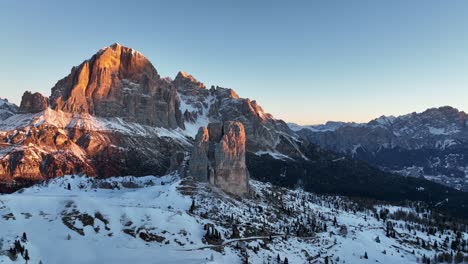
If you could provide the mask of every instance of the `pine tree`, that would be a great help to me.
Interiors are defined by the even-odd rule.
[[[192,203],[189,210],[189,211],[192,215],[194,211],[196,206],[195,204],[195,200],[192,200]]]
[[[26,262],[27,263],[30,259],[29,254],[27,249],[26,249],[24,254],[24,258]]]
[[[366,253],[365,251],[364,258],[367,259],[368,259],[367,251]]]
[[[24,231],[22,237],[23,241],[27,241],[27,236],[25,232]]]
[[[284,262],[284,264],[288,264],[289,262],[288,263],[288,259],[289,258],[285,257]]]
[[[67,185],[67,189],[70,190],[71,190],[71,186],[69,182]]]
[[[281,261],[280,255],[278,253],[277,258],[277,263],[279,264]]]
[[[459,241],[460,240],[456,239],[452,241],[451,245],[451,249],[453,250],[457,250],[459,246]]]
[[[454,258],[454,261],[456,264],[464,262],[463,261],[463,254],[459,251],[458,251]]]

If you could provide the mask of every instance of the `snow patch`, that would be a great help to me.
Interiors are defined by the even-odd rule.
[[[254,153],[255,155],[260,156],[265,155],[269,155],[275,159],[280,160],[293,160],[292,158],[284,154],[278,152],[270,151],[258,151]]]

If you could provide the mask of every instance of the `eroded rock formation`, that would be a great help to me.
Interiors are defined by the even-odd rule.
[[[48,98],[39,93],[31,93],[30,91],[26,91],[23,95],[19,110],[20,113],[37,113],[45,110],[48,106]]]
[[[232,121],[228,121],[223,123],[211,123],[206,127],[200,128],[196,138],[189,166],[190,175],[201,181],[206,181],[232,194],[241,195],[248,193],[249,187],[248,188],[249,174],[246,166],[245,157],[245,145],[246,139],[244,127],[241,122]]]

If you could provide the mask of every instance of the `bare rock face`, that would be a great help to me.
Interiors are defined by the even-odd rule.
[[[248,193],[249,189],[248,185],[249,175],[246,165],[245,158],[245,151],[246,137],[244,127],[241,122],[228,121],[223,123],[210,123],[207,128],[205,127],[200,128],[196,138],[189,166],[190,175],[201,181],[207,181],[229,193],[240,195]]]
[[[183,128],[182,114],[179,109],[179,101],[176,90],[172,83],[160,78],[155,68],[142,54],[132,49],[114,43],[112,46],[102,49],[90,59],[85,61],[80,65],[73,68],[68,76],[61,80],[53,87],[50,102],[52,109],[75,113],[86,113],[102,117],[120,117],[128,121],[153,126],[169,128],[173,129],[179,127]]]
[[[29,91],[26,91],[23,95],[19,110],[20,113],[36,113],[44,111],[48,106],[49,105],[48,98],[39,93],[34,93],[34,94]]]
[[[206,87],[205,85],[197,80],[191,75],[185,72],[181,71],[177,75],[173,82],[177,89],[205,89]]]
[[[34,182],[70,174],[83,174],[93,177],[107,177],[125,175],[164,175],[177,169],[183,160],[185,151],[191,147],[190,142],[185,142],[180,139],[159,135],[157,129],[149,127],[138,127],[145,130],[134,134],[124,129],[112,131],[104,127],[107,123],[112,126],[123,125],[128,128],[135,123],[125,124],[115,119],[106,119],[103,123],[97,120],[91,121],[96,125],[92,128],[85,117],[75,117],[61,124],[56,121],[62,121],[67,118],[67,114],[59,113],[49,108],[45,113],[31,120],[26,126],[0,131],[0,192],[4,183],[17,184],[24,182]],[[25,115],[25,119],[31,118],[29,115]]]
[[[213,86],[209,89],[205,89],[203,84],[187,73],[179,73],[173,82],[178,92],[184,108],[182,110],[186,127],[188,127],[208,121],[211,122],[239,121],[244,125],[246,133],[246,148],[249,153],[266,153],[270,152],[283,154],[294,159],[302,159],[304,156],[303,151],[293,132],[284,121],[276,119],[270,114],[266,113],[258,103],[254,100],[239,97],[233,89],[225,88],[217,86]]]
[[[207,114],[209,105],[208,107],[209,102],[206,101],[206,98],[210,95],[210,91],[206,89],[205,85],[197,80],[191,75],[187,73],[183,72],[179,72],[173,82],[172,82],[176,88],[179,95],[179,99],[184,103],[181,105],[181,109],[183,116],[183,120],[192,123],[196,123],[198,117],[202,116]]]

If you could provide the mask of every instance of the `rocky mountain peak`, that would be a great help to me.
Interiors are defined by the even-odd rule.
[[[128,121],[154,126],[170,128],[183,127],[176,89],[172,84],[161,79],[156,70],[146,57],[135,50],[116,43],[101,50],[78,66],[73,67],[69,75],[58,82],[52,89],[50,104],[53,109],[74,113],[87,113],[93,115],[105,117],[121,117]]]
[[[41,112],[48,108],[49,103],[48,98],[39,93],[33,93],[29,91],[26,91],[23,95],[19,110],[20,113],[36,113]]]
[[[202,83],[200,82],[191,75],[183,71],[180,71],[177,75],[173,82],[176,88],[179,89],[204,89],[207,87]]]
[[[468,118],[466,113],[455,108],[450,106],[441,106],[443,107],[436,108],[432,108],[428,109],[422,113],[421,112],[421,116],[424,116],[429,118],[433,118],[454,119],[464,119]]]

